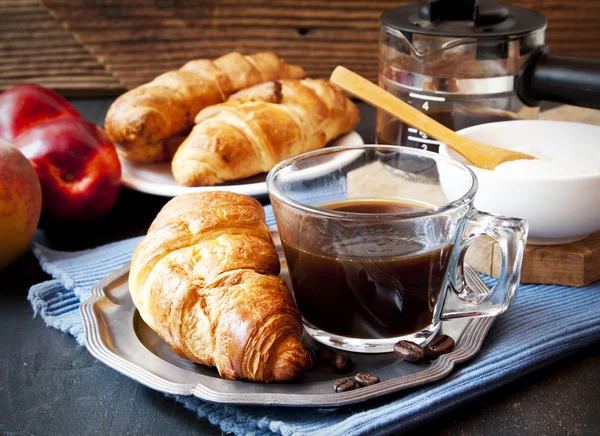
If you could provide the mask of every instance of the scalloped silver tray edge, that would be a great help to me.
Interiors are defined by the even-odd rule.
[[[128,264],[105,278],[93,287],[89,298],[80,305],[80,312],[84,329],[85,345],[92,355],[110,367],[149,388],[171,394],[192,395],[211,402],[228,404],[321,407],[334,407],[361,402],[377,397],[439,380],[450,374],[456,364],[472,358],[479,350],[495,318],[471,318],[465,325],[453,352],[440,357],[424,370],[411,374],[383,380],[378,384],[341,393],[323,393],[323,384],[332,385],[327,381],[311,383],[319,386],[320,392],[308,393],[281,392],[275,393],[268,390],[269,385],[223,380],[189,371],[169,363],[147,350],[136,334],[132,320],[136,311],[132,302],[128,305],[121,301],[113,301],[106,294],[105,290],[116,284],[125,282],[129,271]],[[108,331],[116,323],[125,328],[120,331],[128,346],[116,346]],[[485,286],[472,269],[467,267],[464,272],[473,286]],[[279,386],[293,387],[293,383]]]

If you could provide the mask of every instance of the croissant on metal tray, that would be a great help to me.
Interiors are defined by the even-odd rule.
[[[129,278],[129,287],[132,298],[143,320],[181,356],[191,361],[216,367],[223,379],[262,382],[275,382],[293,380],[312,367],[311,357],[299,340],[302,330],[301,317],[284,281],[278,276],[280,265],[265,219],[264,211],[258,201],[245,195],[217,191],[182,195],[169,201],[159,213],[134,253]]]
[[[118,153],[129,160],[150,162],[170,160],[179,145],[193,126],[194,117],[202,108],[225,101],[233,92],[267,81],[282,79],[297,79],[305,77],[305,71],[299,66],[289,64],[271,52],[258,53],[246,56],[234,51],[213,61],[206,59],[194,60],[185,64],[182,68],[162,74],[150,82],[121,95],[110,107],[105,120],[105,129],[110,139],[117,147]]]
[[[302,80],[285,80],[264,83],[241,91],[231,96],[227,102],[205,108],[195,117],[196,125],[177,151],[172,162],[172,172],[178,184],[186,186],[214,185],[226,181],[240,179],[271,170],[276,164],[285,159],[304,152],[324,147],[327,143],[338,136],[355,128],[361,118],[357,106],[337,88],[327,81],[306,79]]]

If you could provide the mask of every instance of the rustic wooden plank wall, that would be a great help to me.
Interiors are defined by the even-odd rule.
[[[162,72],[178,67],[191,58],[213,58],[233,50],[245,52],[272,50],[290,61],[303,65],[312,77],[327,77],[336,65],[343,64],[370,78],[375,78],[377,68],[378,18],[383,10],[410,2],[393,0],[366,1],[362,0],[195,0],[44,0],[45,4],[86,49],[94,55],[121,84],[132,87],[148,81]],[[547,39],[554,52],[593,56],[600,56],[600,0],[504,0],[505,2],[536,9],[545,14],[550,21]],[[63,41],[45,38],[44,44],[53,45],[58,50],[64,50]],[[82,67],[73,65],[65,70],[65,75]],[[8,0],[0,0],[0,7]]]
[[[129,86],[136,86],[149,80],[162,71],[179,67],[187,60],[193,58],[213,58],[233,50],[248,52],[271,50],[288,60],[303,65],[311,76],[325,77],[330,73],[333,65],[344,63],[358,69],[363,74],[371,73],[377,61],[378,16],[395,1],[347,1],[283,0],[268,2],[259,0],[189,1],[158,1],[136,0],[125,2],[74,0],[50,0],[45,2],[86,45],[90,50],[109,66],[111,72]]]
[[[0,0],[0,90],[24,83],[35,83],[59,90],[64,94],[79,95],[115,94],[123,91],[124,87],[117,78],[110,74],[100,62],[62,26],[60,22],[44,7],[40,0]]]

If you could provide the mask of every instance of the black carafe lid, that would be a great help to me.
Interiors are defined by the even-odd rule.
[[[400,31],[410,38],[411,34],[421,34],[445,37],[499,38],[527,34],[546,27],[547,19],[541,14],[535,11],[510,5],[504,5],[492,0],[431,0],[426,4],[414,4],[395,8],[387,10],[380,16],[381,25]]]

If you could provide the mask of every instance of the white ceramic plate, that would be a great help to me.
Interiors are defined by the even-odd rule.
[[[261,174],[248,178],[213,186],[187,187],[179,185],[175,182],[171,170],[171,163],[141,163],[133,162],[120,158],[122,169],[122,184],[127,187],[141,192],[168,197],[172,197],[186,193],[216,190],[224,190],[252,196],[260,196],[268,194],[265,182],[266,174]],[[351,131],[329,143],[327,146],[347,146],[364,144],[363,138],[355,131]]]

